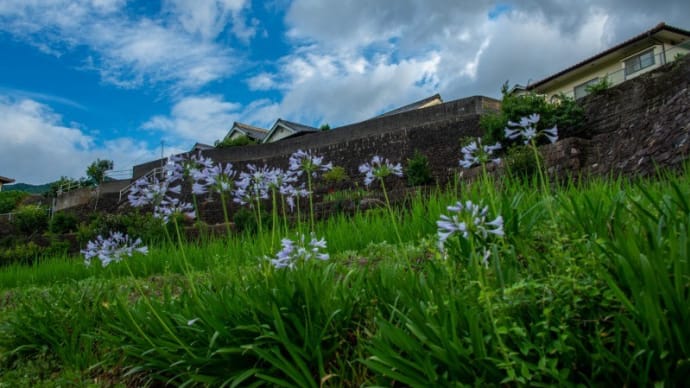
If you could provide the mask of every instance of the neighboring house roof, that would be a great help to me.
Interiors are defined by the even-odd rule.
[[[304,134],[311,133],[320,132],[321,130],[317,128],[301,124],[296,123],[281,119],[278,119],[265,137],[262,142],[267,143],[272,142],[272,138],[277,131],[282,128],[292,133],[288,137],[292,137]],[[280,140],[287,137],[282,137]]]
[[[15,179],[8,178],[6,177],[0,176],[0,184],[7,184],[15,182]]]
[[[234,122],[232,127],[228,133],[225,137],[226,139],[230,137],[234,132],[238,132],[243,134],[252,139],[258,141],[262,141],[266,136],[269,132],[269,130],[263,128],[257,127],[242,123],[238,122]]]
[[[414,110],[424,108],[435,105],[444,103],[439,93],[423,99],[393,110],[384,113],[376,117],[380,117],[389,116]]]
[[[587,65],[592,64],[600,60],[604,60],[615,55],[624,49],[637,46],[651,38],[662,36],[671,40],[679,39],[678,43],[690,38],[690,31],[667,25],[664,23],[659,23],[657,26],[617,45],[585,60],[554,74],[534,83],[528,85],[526,90],[532,90],[548,83],[558,78],[582,68]]]
[[[193,147],[192,146],[191,152],[196,151],[200,151],[212,149],[214,148],[213,146],[206,144],[197,142]]]

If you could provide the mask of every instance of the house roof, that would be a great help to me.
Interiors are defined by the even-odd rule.
[[[226,137],[230,135],[234,130],[236,130],[255,140],[263,140],[269,132],[269,130],[263,128],[257,127],[242,123],[238,122],[234,122],[233,126]]]
[[[263,142],[266,142],[280,126],[281,127],[285,128],[294,133],[288,137],[290,137],[301,134],[309,133],[320,132],[320,129],[313,127],[301,124],[296,123],[281,119],[278,119],[274,124],[271,129],[265,137]]]
[[[0,183],[5,184],[7,184],[15,182],[15,179],[8,178],[6,177],[0,176]]]
[[[191,150],[191,151],[204,150],[213,149],[214,147],[210,145],[202,143],[196,142],[198,143],[195,143]]]
[[[532,90],[575,70],[583,67],[598,60],[606,58],[627,47],[644,41],[656,35],[665,33],[671,37],[679,38],[683,40],[690,39],[690,31],[667,25],[662,22],[657,25],[653,28],[623,42],[604,51],[574,65],[534,83],[528,85],[526,90]]]
[[[436,104],[430,104],[437,100],[439,104],[440,103],[444,102],[438,93],[434,95],[401,107],[395,109],[384,113],[376,117],[380,117],[389,116],[414,110],[426,107],[432,105]]]

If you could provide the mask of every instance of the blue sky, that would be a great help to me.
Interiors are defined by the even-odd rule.
[[[690,28],[683,16],[690,14],[690,6],[684,1],[608,1],[578,1],[578,9],[564,1],[354,0],[347,1],[305,0],[167,0],[162,2],[125,0],[0,0],[0,175],[35,185],[55,180],[61,176],[82,177],[87,165],[98,158],[115,160],[115,170],[129,171],[133,165],[159,158],[163,140],[166,154],[189,150],[195,142],[211,143],[223,137],[235,120],[268,128],[279,118],[316,126],[328,122],[332,127],[358,121],[438,92],[447,100],[479,94],[497,97],[503,81],[524,84],[548,75],[664,21],[682,28]]]

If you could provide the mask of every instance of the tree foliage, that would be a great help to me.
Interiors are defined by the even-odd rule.
[[[114,165],[113,160],[104,160],[98,159],[87,167],[86,174],[96,185],[100,185],[105,180],[106,176],[106,172],[113,169]]]
[[[221,141],[217,140],[213,143],[216,148],[226,148],[238,146],[253,145],[257,144],[256,140],[249,138],[246,134],[241,136],[233,139],[226,138]]]
[[[555,124],[560,128],[574,128],[580,125],[584,118],[584,110],[571,98],[562,95],[553,101],[547,101],[545,96],[532,93],[521,95],[509,94],[507,81],[502,88],[503,97],[500,112],[483,115],[480,120],[480,126],[485,132],[485,143],[504,142],[504,130],[509,121],[519,122],[521,118],[537,112],[541,117],[537,129],[552,128]]]

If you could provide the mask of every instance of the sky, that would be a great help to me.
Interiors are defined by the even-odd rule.
[[[43,184],[64,177],[83,178],[87,166],[97,159],[114,160],[114,177],[129,177],[132,166],[191,149],[196,142],[211,144],[225,136],[235,120],[269,129],[278,118],[318,127],[327,123],[332,127],[360,121],[439,92],[445,101],[476,95],[499,97],[503,82],[525,84],[539,80],[651,28],[661,22],[689,30],[690,0],[577,0],[484,1],[480,0],[140,0],[0,0],[0,175],[30,184]]]

